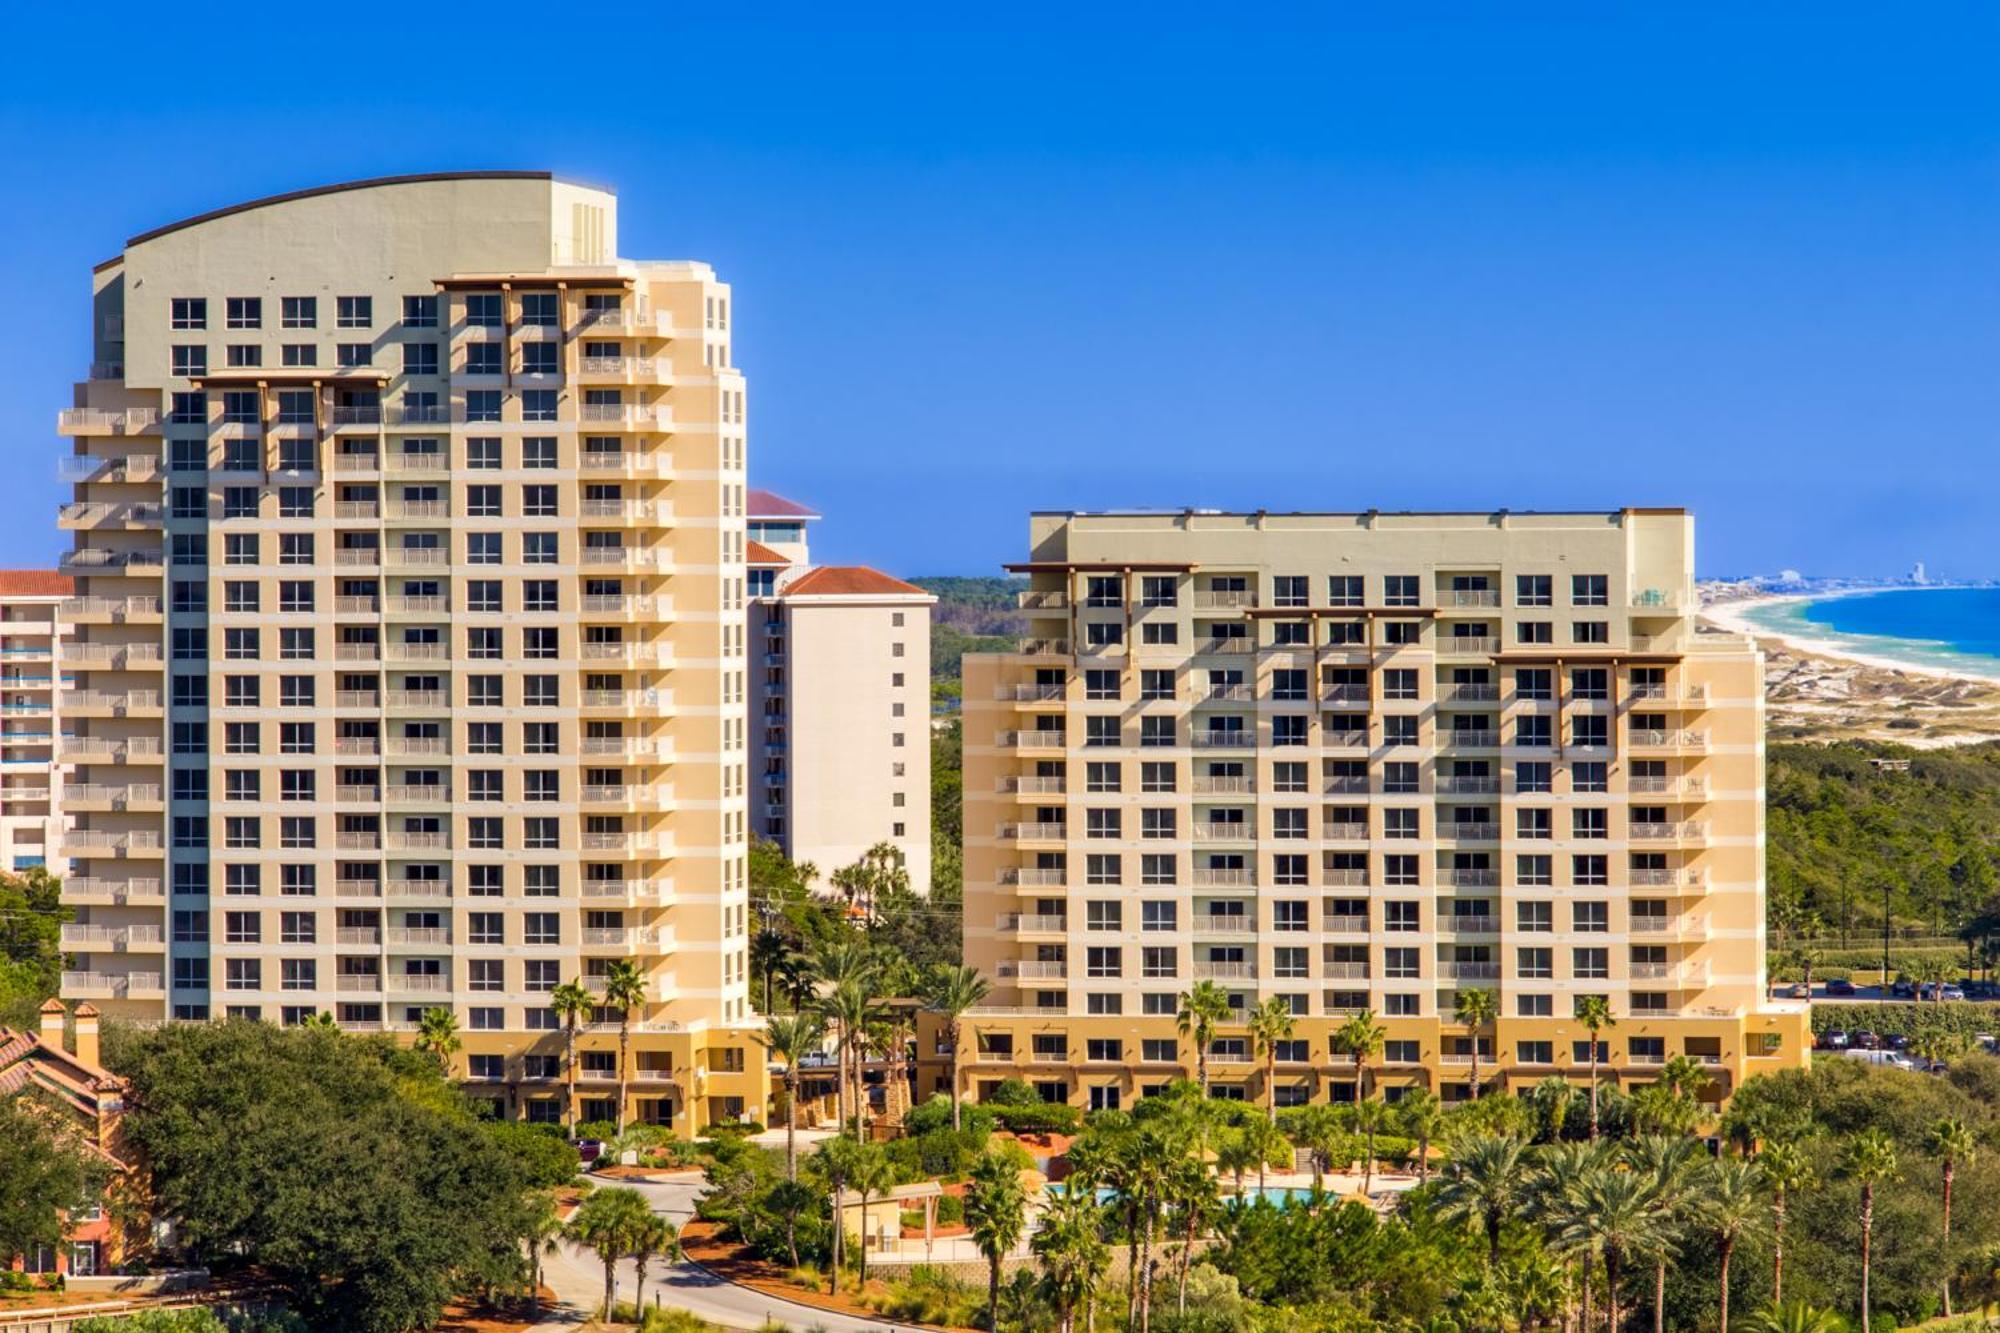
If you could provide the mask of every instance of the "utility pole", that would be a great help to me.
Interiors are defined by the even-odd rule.
[[[1890,915],[1891,883],[1885,880],[1882,885],[1883,901],[1883,925],[1882,988],[1886,1000],[1891,982],[1891,919]]]

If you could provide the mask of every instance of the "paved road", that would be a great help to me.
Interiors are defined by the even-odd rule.
[[[759,1329],[772,1320],[790,1329],[823,1329],[830,1333],[926,1333],[915,1326],[852,1317],[769,1296],[724,1280],[688,1262],[667,1267],[656,1263],[650,1267],[646,1288],[646,1303],[683,1308],[711,1323],[734,1329]],[[556,1292],[562,1307],[531,1333],[550,1333],[575,1327],[602,1306],[603,1267],[594,1254],[566,1244],[560,1254],[545,1259],[545,1280]],[[700,1181],[653,1183],[627,1182],[647,1197],[654,1210],[679,1225],[692,1216]],[[617,1299],[630,1301],[636,1286],[635,1266],[627,1260],[616,1266]]]

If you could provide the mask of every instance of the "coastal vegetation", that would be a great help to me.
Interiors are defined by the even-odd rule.
[[[26,1031],[35,1030],[39,1005],[57,993],[62,967],[60,928],[70,915],[60,902],[61,881],[39,866],[17,874],[0,872],[0,1026]]]

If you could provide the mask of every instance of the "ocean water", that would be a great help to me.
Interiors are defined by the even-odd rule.
[[[1835,651],[1904,663],[1914,667],[1954,671],[2000,680],[2000,588],[1942,588],[1938,589],[1902,589],[1756,607],[1744,613],[1744,620],[1768,633],[1820,641]]]

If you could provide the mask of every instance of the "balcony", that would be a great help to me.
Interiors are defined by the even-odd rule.
[[[1248,868],[1195,867],[1191,872],[1191,883],[1197,887],[1255,887],[1255,872]]]
[[[645,432],[672,430],[673,416],[670,408],[663,405],[618,404],[585,404],[579,406],[579,421],[584,429]]]
[[[391,927],[387,932],[388,943],[392,946],[414,946],[433,947],[449,945],[451,941],[451,932],[445,927]]]
[[[1365,868],[1328,868],[1322,871],[1322,881],[1325,886],[1361,887],[1370,884],[1369,873]]]
[[[160,599],[156,597],[108,597],[93,596],[66,598],[60,608],[63,617],[71,621],[93,623],[125,623],[133,620],[157,618],[163,613]]]
[[[1327,914],[1322,917],[1321,930],[1327,933],[1369,933],[1369,918],[1365,915],[1341,914]]]
[[[1708,700],[1707,685],[1693,683],[1678,685],[1670,683],[1650,684],[1634,684],[1629,688],[1628,698],[1635,703],[1675,704],[1696,707],[1706,706]]]
[[[1498,731],[1487,729],[1454,729],[1437,733],[1440,747],[1465,749],[1476,748],[1497,748],[1500,743]]]
[[[1067,882],[1067,871],[1060,869],[1025,867],[1002,868],[998,876],[998,882],[1004,886],[1036,888],[1063,887]]]
[[[1635,751],[1704,752],[1708,748],[1707,732],[1694,730],[1680,730],[1634,729],[1628,733],[1628,747]]]
[[[87,876],[72,876],[63,881],[63,899],[81,905],[125,906],[160,903],[165,901],[164,882],[158,878],[113,879]]]
[[[1489,704],[1497,702],[1500,697],[1499,685],[1494,684],[1457,684],[1442,687],[1439,692],[1441,702]]]
[[[1698,890],[1705,886],[1706,880],[1705,872],[1695,867],[1657,869],[1635,869],[1630,872],[1630,884],[1635,887],[1660,888],[1678,888]]]
[[[1628,792],[1635,795],[1660,795],[1677,796],[1688,799],[1705,799],[1708,793],[1707,778],[1690,775],[1679,776],[1635,776],[1628,780]]]
[[[1500,963],[1487,961],[1443,961],[1438,964],[1439,975],[1443,978],[1457,980],[1497,980],[1500,975]]]
[[[65,571],[84,575],[113,573],[130,570],[156,571],[163,567],[163,554],[159,549],[141,550],[117,550],[93,547],[81,547],[62,553],[58,566]]]
[[[336,881],[335,891],[337,898],[347,899],[370,898],[380,898],[382,891],[380,880],[370,879],[341,879]]]
[[[431,900],[450,898],[451,887],[448,881],[434,879],[392,878],[387,885],[387,895],[397,898],[411,898]]]
[[[1364,961],[1329,961],[1322,964],[1322,976],[1328,980],[1367,980],[1370,975],[1370,965]]]
[[[451,990],[449,977],[436,974],[406,974],[390,976],[388,983],[389,990],[393,992],[421,993],[425,994],[442,993]]]
[[[1023,685],[1001,686],[996,689],[996,700],[1003,702],[1062,702],[1065,697],[1065,686],[1058,684],[1025,684]]]
[[[403,851],[434,851],[450,848],[449,835],[443,831],[431,832],[392,831],[387,836],[387,846],[390,850]]]
[[[1455,822],[1441,822],[1438,826],[1438,837],[1445,839],[1468,841],[1495,841],[1500,836],[1498,823],[1459,821]]]
[[[1219,961],[1198,959],[1193,964],[1193,977],[1198,980],[1244,980],[1253,979],[1257,976],[1255,963],[1250,961]]]
[[[1371,691],[1367,685],[1332,685],[1324,688],[1321,693],[1322,700],[1328,703],[1348,705],[1367,705],[1371,699]]]
[[[1060,751],[1066,749],[1066,732],[1059,730],[1047,730],[1003,731],[995,734],[995,745],[1001,748],[1034,751]]]
[[[379,975],[360,973],[344,973],[337,976],[336,987],[339,992],[364,994],[379,993],[382,989],[382,979]]]
[[[85,952],[120,952],[131,951],[158,952],[165,948],[163,929],[156,925],[141,925],[118,927],[82,924],[64,924],[60,931],[61,946],[66,950]]]
[[[1066,788],[1066,778],[1054,776],[1015,776],[999,778],[997,790],[1002,794],[1029,795],[1064,795]]]
[[[163,803],[163,787],[157,784],[104,785],[94,784],[67,784],[63,791],[63,800],[66,807],[78,810],[105,811],[113,812],[160,807]],[[16,795],[11,789],[0,793],[9,796]]]
[[[1440,932],[1462,934],[1498,934],[1500,929],[1499,918],[1489,915],[1447,915],[1439,917]]]
[[[1221,842],[1254,841],[1257,835],[1253,826],[1246,822],[1218,821],[1196,822],[1192,827],[1194,839],[1201,842]]]
[[[1673,988],[1700,989],[1709,984],[1709,964],[1705,961],[1680,961],[1676,962],[1632,962],[1629,968],[1630,979],[1635,983],[1663,983]]]
[[[1048,639],[1028,638],[1018,641],[1018,651],[1021,655],[1065,657],[1069,655],[1071,647],[1069,640],[1061,638]]]
[[[1011,823],[999,825],[997,835],[1001,840],[1062,842],[1067,839],[1067,825],[1061,822],[1044,821],[1040,822]]]
[[[1660,823],[1636,823],[1629,826],[1628,835],[1632,842],[1703,842],[1707,835],[1707,824],[1699,821]]]
[[[1218,776],[1196,774],[1192,780],[1192,791],[1197,794],[1216,795],[1244,795],[1253,794],[1255,790],[1254,778],[1246,776]]]
[[[1202,696],[1204,701],[1213,702],[1249,703],[1254,701],[1254,695],[1250,686],[1242,684],[1210,684]]]
[[[164,516],[164,508],[158,504],[140,503],[72,502],[58,506],[58,525],[70,529],[83,529],[117,525],[130,526],[159,526]]]
[[[1254,590],[1212,589],[1196,589],[1193,593],[1193,606],[1197,609],[1230,609],[1253,608],[1258,605],[1258,595]]]
[[[1003,960],[998,963],[998,975],[1003,978],[1014,978],[1022,980],[1064,980],[1068,975],[1066,961],[1017,960]]]
[[[160,414],[157,408],[134,408],[118,411],[83,408],[61,410],[58,415],[58,433],[67,436],[137,435],[155,431],[160,423]]]
[[[1256,642],[1247,636],[1221,636],[1204,640],[1196,644],[1195,651],[1198,655],[1246,655],[1256,652]]]
[[[1239,749],[1254,748],[1257,743],[1257,735],[1253,729],[1229,730],[1211,728],[1192,730],[1191,744],[1197,748],[1216,748]]]
[[[1069,597],[1065,591],[1042,591],[1030,590],[1017,593],[1017,604],[1022,610],[1037,611],[1058,611],[1067,609],[1069,605]]]
[[[1629,919],[1629,932],[1634,937],[1678,943],[1697,943],[1709,939],[1710,929],[1706,916],[1635,916]]]
[[[1440,776],[1435,781],[1436,794],[1451,795],[1497,795],[1501,786],[1497,777],[1462,777]]]
[[[1438,871],[1437,881],[1440,885],[1456,887],[1493,887],[1499,884],[1499,871],[1492,869],[1461,869],[1443,868]]]
[[[1193,931],[1196,935],[1244,935],[1256,933],[1256,924],[1250,917],[1243,915],[1232,915],[1216,913],[1199,913],[1194,916]]]
[[[63,838],[65,850],[71,854],[92,857],[158,856],[164,853],[164,836],[157,830],[139,830],[120,832],[87,828],[71,829]]]
[[[1004,934],[1027,935],[1062,935],[1068,931],[1068,917],[1060,915],[1041,915],[1009,913],[1001,916],[998,929]]]
[[[140,972],[117,974],[80,971],[62,973],[61,992],[66,997],[78,999],[162,997],[165,993],[161,974]]]
[[[1500,593],[1495,589],[1458,589],[1439,591],[1438,598],[1440,607],[1463,608],[1482,608],[1495,609],[1500,606]]]

